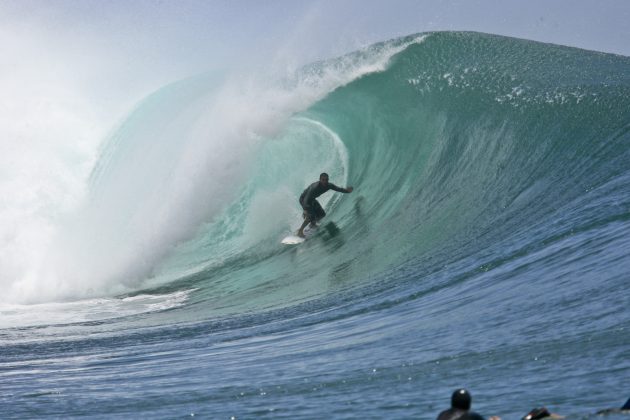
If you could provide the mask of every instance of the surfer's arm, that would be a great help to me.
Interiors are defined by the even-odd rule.
[[[330,188],[334,190],[335,191],[345,193],[350,193],[353,191],[353,187],[342,188],[335,185],[331,183],[329,183]]]

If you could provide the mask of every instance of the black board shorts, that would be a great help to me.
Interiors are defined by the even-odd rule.
[[[300,200],[300,204],[304,210],[304,216],[310,221],[316,221],[323,218],[326,214],[319,202],[316,200],[314,200],[311,206],[307,208]]]

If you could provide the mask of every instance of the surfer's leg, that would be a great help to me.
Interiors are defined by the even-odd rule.
[[[305,237],[304,232],[304,228],[310,223],[314,220],[314,216],[311,212],[309,208],[303,206],[303,215],[304,221],[297,233],[297,236],[304,238]],[[302,205],[301,201],[300,204]]]
[[[310,220],[307,216],[299,229],[297,233],[297,236],[304,238],[305,236],[303,231],[305,227],[309,224]]]
[[[327,215],[317,200],[315,200],[312,207],[313,207],[313,215],[311,223],[311,227],[317,227],[316,221],[317,222]]]

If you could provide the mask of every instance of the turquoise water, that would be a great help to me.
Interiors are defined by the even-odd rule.
[[[466,386],[473,395],[473,408],[483,414],[519,419],[537,405],[580,419],[600,409],[621,406],[628,397],[630,370],[629,312],[630,232],[630,58],[485,34],[441,32],[407,37],[379,44],[347,56],[316,63],[274,83],[212,73],[174,83],[147,97],[106,142],[90,182],[90,197],[84,208],[64,225],[54,267],[65,267],[55,288],[0,307],[5,320],[0,331],[0,403],[9,417],[74,416],[253,418],[433,418],[448,406],[451,391]],[[279,241],[302,223],[296,197],[321,171],[329,172],[332,182],[356,187],[351,195],[327,193],[321,200],[328,214],[317,233],[301,246],[286,247]]]

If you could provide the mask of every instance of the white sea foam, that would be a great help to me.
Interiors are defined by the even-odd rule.
[[[22,327],[28,327],[44,325],[54,325],[98,321],[172,309],[184,305],[195,288],[166,294],[144,294],[121,298],[94,298],[69,302],[31,304],[27,305],[19,304],[0,304],[0,329]]]

